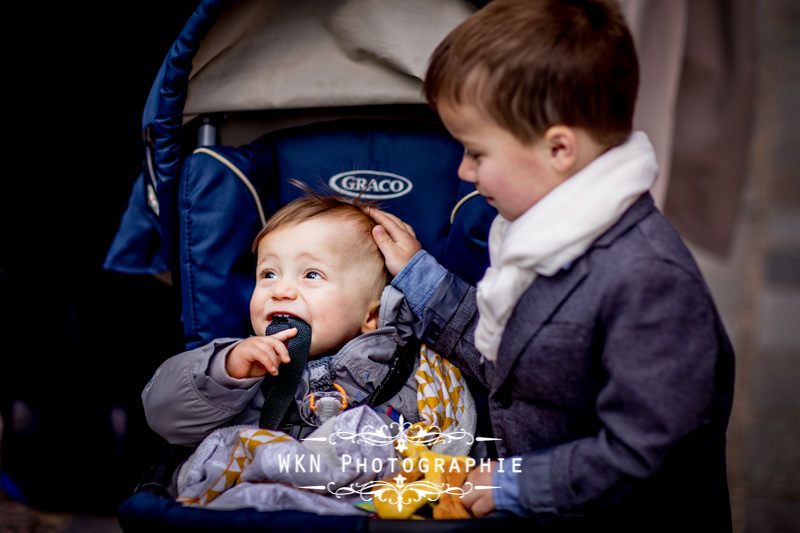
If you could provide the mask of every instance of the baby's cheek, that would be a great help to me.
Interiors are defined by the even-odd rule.
[[[262,307],[257,301],[255,294],[250,303],[250,312],[251,324],[256,334],[263,334],[265,330],[266,324]],[[263,331],[259,331],[260,328]]]
[[[319,317],[312,322],[312,331],[311,350],[317,355],[322,355],[337,350],[348,341],[356,335],[350,335],[348,325],[340,314],[334,313],[328,313],[324,317]]]
[[[330,349],[332,348],[331,344],[336,342],[334,336],[336,329],[332,328],[332,322],[327,316],[324,319],[320,318],[313,320],[311,325],[312,329],[312,348],[316,347],[319,349]]]

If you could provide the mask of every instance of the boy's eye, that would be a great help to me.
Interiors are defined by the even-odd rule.
[[[465,148],[464,153],[465,157],[470,158],[468,159],[476,160],[480,158],[481,157],[480,153],[474,150],[467,148]]]
[[[308,279],[322,279],[322,274],[316,271],[310,271],[306,273],[305,277]]]
[[[261,277],[263,279],[273,279],[277,277],[276,273],[271,271],[263,271]]]

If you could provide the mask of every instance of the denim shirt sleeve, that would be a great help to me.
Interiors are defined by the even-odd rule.
[[[434,257],[424,250],[419,250],[390,283],[403,293],[417,319],[421,318],[423,310],[447,273],[446,269],[439,264]]]
[[[493,494],[495,505],[497,509],[524,516],[534,513],[552,513],[556,512],[550,481],[550,452],[544,451],[525,455],[522,462],[521,472],[514,472],[508,469],[494,471],[492,483],[495,487]],[[520,487],[521,483],[526,493],[521,495]]]
[[[495,506],[498,510],[507,511],[518,515],[525,516],[526,514],[521,505],[519,499],[519,495],[518,474],[508,471],[494,470],[492,483],[494,487],[493,494]]]

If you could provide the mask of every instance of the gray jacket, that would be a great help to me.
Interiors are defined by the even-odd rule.
[[[226,425],[257,424],[264,399],[260,386],[262,378],[234,379],[225,371],[225,356],[241,339],[221,338],[195,349],[173,356],[161,365],[143,391],[142,396],[146,418],[151,428],[172,444],[196,445],[216,428]],[[350,398],[357,401],[371,393],[387,374],[389,362],[399,343],[403,343],[412,333],[409,327],[401,326],[411,322],[411,312],[401,293],[392,287],[387,287],[382,295],[378,329],[352,339],[334,355],[331,361],[336,383],[342,386]],[[414,372],[398,394],[376,410],[385,411],[389,407],[403,415],[411,424],[419,420]],[[309,391],[309,371],[306,367],[295,396],[299,403]]]
[[[645,194],[580,258],[552,277],[538,276],[518,302],[506,326],[496,364],[483,359],[473,345],[477,313],[475,289],[449,273],[426,305],[419,327],[423,341],[488,387],[491,422],[501,456],[523,456],[518,482],[520,504],[529,515],[564,520],[575,515],[591,516],[594,524],[607,522],[644,531],[683,529],[721,531],[731,530],[725,463],[725,435],[732,402],[735,357],[703,277],[679,236],[654,206],[650,194]]]

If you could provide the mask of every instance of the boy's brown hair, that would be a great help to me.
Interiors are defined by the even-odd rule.
[[[561,124],[586,129],[599,144],[611,146],[624,142],[630,134],[639,80],[638,62],[632,38],[616,0],[493,0],[450,33],[434,52],[425,78],[424,93],[431,107],[436,110],[438,102],[445,100],[457,104],[467,102],[478,106],[493,120],[525,144],[543,136],[550,126]]]

